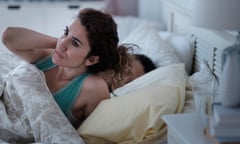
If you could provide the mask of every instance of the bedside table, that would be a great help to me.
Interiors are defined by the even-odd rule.
[[[166,123],[168,128],[167,130],[168,140],[168,144],[212,144],[212,141],[208,140],[205,136],[204,138],[204,129],[207,125],[207,117],[208,116],[199,114],[193,113],[190,113],[186,114],[179,114],[169,115],[165,115],[162,117],[165,122]]]

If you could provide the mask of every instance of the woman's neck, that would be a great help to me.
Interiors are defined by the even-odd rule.
[[[59,80],[71,80],[80,75],[86,72],[87,71],[86,68],[75,68],[65,67],[57,66],[56,69],[56,78]]]

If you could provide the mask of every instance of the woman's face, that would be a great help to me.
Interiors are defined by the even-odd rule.
[[[86,58],[90,50],[89,42],[87,38],[87,32],[85,28],[80,22],[77,18],[69,27],[66,27],[66,28],[63,35],[59,38],[55,51],[52,57],[53,59],[53,61],[56,65],[70,67],[74,68],[75,67],[85,66],[85,64]]]

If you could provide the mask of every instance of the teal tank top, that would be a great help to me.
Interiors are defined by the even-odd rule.
[[[89,76],[89,73],[85,73],[75,78],[66,85],[61,89],[54,93],[53,94],[55,100],[63,112],[67,117],[75,128],[77,127],[80,122],[75,118],[74,117],[71,110],[74,104],[74,103],[79,95],[80,91],[81,91],[82,85],[86,77]],[[56,66],[52,61],[52,57],[50,56],[48,56],[36,62],[36,64],[35,64],[38,69],[44,72],[53,68]]]

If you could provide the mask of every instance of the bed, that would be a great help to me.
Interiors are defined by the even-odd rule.
[[[181,74],[175,73],[177,68],[176,63],[184,63],[185,72],[184,99],[183,103],[179,102],[182,99],[178,99],[178,104],[180,110],[176,109],[172,111],[165,111],[161,113],[147,112],[148,116],[148,123],[152,124],[150,128],[141,126],[139,126],[145,130],[145,133],[137,134],[135,127],[139,121],[143,119],[141,114],[146,114],[145,112],[138,114],[132,122],[126,124],[126,127],[122,126],[129,120],[125,117],[131,117],[135,108],[128,105],[129,100],[133,103],[142,103],[138,100],[134,101],[129,99],[121,103],[113,101],[112,104],[121,105],[119,106],[115,106],[116,111],[112,110],[110,115],[117,118],[106,117],[109,119],[98,119],[100,121],[104,121],[105,123],[99,122],[98,127],[93,123],[98,123],[96,119],[103,115],[108,109],[112,108],[110,103],[105,104],[109,106],[100,105],[100,109],[95,113],[97,117],[91,117],[87,123],[83,124],[82,128],[79,129],[84,137],[90,141],[93,140],[97,140],[92,137],[104,138],[119,143],[125,143],[160,144],[167,143],[166,134],[166,128],[159,118],[157,123],[152,123],[153,118],[150,115],[150,113],[158,116],[166,114],[185,113],[195,113],[201,111],[201,108],[196,106],[200,101],[194,94],[206,90],[209,86],[213,93],[214,97],[213,101],[218,101],[217,93],[219,82],[218,80],[221,75],[221,54],[224,48],[232,44],[235,40],[235,32],[209,30],[195,27],[191,25],[191,10],[186,8],[179,2],[175,0],[167,0],[163,2],[167,17],[167,29],[161,24],[143,20],[139,21],[132,17],[116,17],[116,21],[120,24],[120,28],[126,28],[125,31],[120,31],[120,38],[121,42],[132,42],[137,44],[146,49],[150,48],[152,52],[146,51],[136,51],[142,53],[143,53],[151,57],[158,64],[161,72],[155,75],[151,73],[151,74],[143,76],[132,83],[126,85],[121,89],[128,92],[135,89],[146,93],[141,95],[140,92],[136,92],[138,96],[147,95],[146,102],[148,104],[147,98],[151,99],[150,95],[154,95],[154,88],[149,90],[151,86],[147,87],[142,86],[151,80],[162,81],[169,79],[174,80],[174,74],[179,78]],[[156,96],[161,97],[166,87],[161,89],[163,85],[172,85],[166,81],[161,84],[154,83],[152,86],[159,85],[156,91],[160,92]],[[122,111],[130,111],[128,116],[125,115],[121,118],[120,114],[125,113]],[[206,113],[211,113],[211,108],[210,107],[202,112]],[[159,106],[159,105],[153,102],[149,102],[149,105]],[[131,109],[120,110],[123,105]],[[211,101],[211,100],[203,104],[207,107]],[[119,138],[125,139],[125,141],[118,142]],[[135,109],[138,110],[144,106],[142,105]],[[136,86],[138,81],[142,87]],[[168,75],[162,71],[163,69],[170,75]],[[119,91],[119,95],[125,95]],[[170,106],[176,106],[172,102]],[[172,55],[177,55],[178,59]],[[154,75],[152,79],[149,75]],[[180,83],[179,88],[183,88]],[[163,47],[168,50],[162,50]],[[161,111],[162,107],[157,109]],[[158,50],[154,49],[158,46]],[[160,38],[157,38],[157,33]],[[172,53],[172,48],[175,53]],[[120,128],[115,126],[115,125],[120,126]],[[108,120],[111,119],[112,123]],[[166,106],[165,104],[160,106]],[[93,129],[90,129],[93,125]],[[95,129],[97,127],[99,131]],[[89,131],[85,130],[89,128]]]
[[[205,30],[191,26],[190,21],[190,11],[180,6],[173,0],[164,1],[164,6],[167,10],[167,15],[168,19],[167,30],[163,24],[133,17],[123,17],[115,16],[114,18],[118,24],[119,30],[120,43],[135,43],[141,47],[133,51],[136,53],[142,53],[148,55],[157,64],[158,68],[114,91],[117,96],[102,102],[83,124],[75,131],[55,103],[44,83],[44,76],[32,66],[23,62],[9,53],[1,53],[1,92],[8,95],[7,100],[1,96],[0,110],[1,114],[0,123],[0,142],[28,142],[59,143],[113,144],[117,143],[124,144],[167,144],[167,138],[166,136],[167,128],[160,116],[167,114],[186,113],[196,113],[195,105],[194,92],[191,85],[197,85],[196,81],[201,80],[205,84],[213,81],[217,81],[221,74],[221,51],[234,41],[234,34],[229,32]],[[9,102],[14,105],[14,109],[6,109],[4,104]],[[36,89],[30,90],[28,88],[34,84]],[[200,88],[204,88],[201,84]]]

